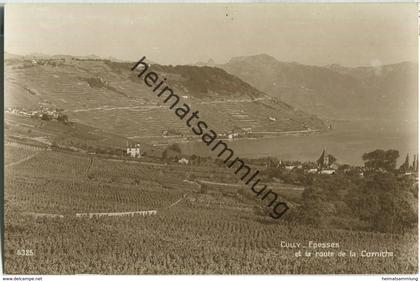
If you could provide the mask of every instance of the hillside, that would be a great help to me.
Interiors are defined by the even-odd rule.
[[[392,119],[407,120],[417,120],[417,65],[413,63],[403,63],[373,67],[360,67],[352,68],[335,65],[324,67],[312,66],[295,63],[281,62],[268,55],[256,55],[258,56],[240,57],[232,58],[227,64],[217,66],[237,76],[260,90],[265,92],[309,113],[316,114],[322,118],[335,119],[369,119],[388,120]]]
[[[162,136],[162,131],[169,130],[179,135],[191,135],[191,131],[167,109],[153,93],[130,69],[133,64],[93,58],[59,57],[30,59],[13,56],[5,61],[5,93],[5,107],[15,107],[29,109],[43,107],[63,109],[71,121],[80,123],[131,139],[139,139]],[[180,95],[184,96],[185,102],[200,110],[200,117],[220,133],[239,128],[250,128],[255,132],[275,132],[316,130],[325,128],[323,122],[317,118],[296,109],[258,90],[234,76],[219,68],[191,66],[164,66],[153,64],[151,68],[162,77],[168,77],[167,83]]]
[[[47,147],[54,144],[58,146],[77,151],[95,151],[96,148],[107,149],[118,147],[123,147],[127,144],[128,139],[115,135],[104,132],[99,129],[76,123],[65,123],[54,121],[46,121],[34,118],[29,118],[6,112],[5,117],[4,125],[6,133],[5,136],[6,142],[16,143],[16,142],[33,145],[41,147]]]

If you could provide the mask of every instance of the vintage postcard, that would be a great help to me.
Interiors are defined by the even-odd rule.
[[[418,9],[415,3],[396,4],[352,3],[333,4],[231,3],[190,3],[70,4],[4,4],[4,185],[3,272],[12,275],[62,275],[85,274],[123,275],[218,274],[418,274]]]

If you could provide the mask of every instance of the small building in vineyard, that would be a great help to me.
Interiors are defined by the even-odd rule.
[[[140,144],[130,145],[127,144],[127,149],[126,149],[128,157],[129,156],[135,158],[141,158],[142,154],[141,151]]]

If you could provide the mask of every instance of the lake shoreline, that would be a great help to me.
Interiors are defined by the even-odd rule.
[[[340,164],[348,164],[356,166],[363,165],[362,154],[378,149],[395,149],[399,151],[400,155],[398,160],[398,164],[402,163],[407,153],[411,155],[418,154],[417,135],[417,127],[409,125],[403,127],[399,124],[383,123],[377,120],[369,122],[365,120],[356,121],[352,120],[343,121],[332,122],[333,130],[325,130],[302,134],[298,133],[283,132],[279,134],[265,135],[264,137],[254,138],[244,137],[231,140],[225,140],[228,145],[244,158],[255,159],[265,157],[274,157],[280,160],[315,161],[318,159],[325,148],[326,152],[335,156]],[[186,155],[214,156],[214,153],[209,152],[207,146],[203,145],[199,139],[197,141],[177,142]]]

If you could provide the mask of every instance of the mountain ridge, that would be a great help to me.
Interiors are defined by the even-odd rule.
[[[397,118],[416,119],[417,109],[411,104],[417,104],[417,63],[404,62],[380,66],[343,67],[338,65],[328,66],[312,66],[291,62],[282,62],[269,55],[264,54],[253,56],[245,56],[233,58],[227,63],[218,66],[246,81],[256,88],[298,108],[326,119],[336,119],[368,118],[378,119]]]

